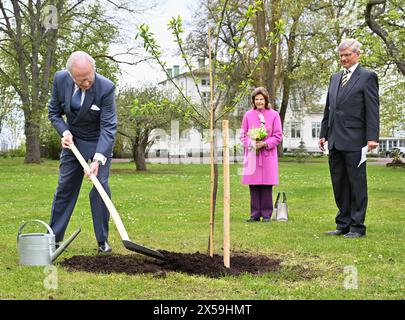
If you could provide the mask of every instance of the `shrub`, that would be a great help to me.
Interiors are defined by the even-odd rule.
[[[301,140],[298,148],[293,150],[293,154],[295,157],[297,162],[299,163],[303,163],[310,158],[310,154],[308,152],[306,148],[305,143],[303,140]]]

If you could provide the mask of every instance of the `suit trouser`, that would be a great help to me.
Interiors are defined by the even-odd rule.
[[[337,206],[339,210],[335,219],[338,230],[356,232],[362,234],[366,234],[366,227],[364,224],[368,200],[367,189],[366,166],[366,162],[364,162],[358,167],[361,156],[361,151],[340,151],[334,147],[329,152],[329,164],[331,177],[335,200]]]
[[[66,229],[78,198],[82,183],[84,174],[83,169],[73,153],[68,149],[63,149],[61,155],[59,170],[58,186],[54,195],[50,222],[50,226],[55,234],[55,240],[58,242],[63,240]],[[96,236],[97,242],[102,242],[108,240],[108,230],[109,212],[94,185],[89,194],[94,230]],[[109,172],[111,161],[109,157],[104,165],[100,165],[97,177],[107,194],[111,197],[111,193],[108,184]],[[96,146],[85,142],[78,143],[75,141],[77,147],[85,159],[88,160],[94,155]]]
[[[270,218],[272,214],[273,210],[272,186],[273,185],[249,185],[251,202],[251,218],[260,218],[261,216],[264,218]]]

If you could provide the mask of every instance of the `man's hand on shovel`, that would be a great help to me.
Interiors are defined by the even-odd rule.
[[[61,139],[61,143],[63,148],[71,149],[70,148],[70,146],[73,142],[73,137],[71,133],[67,131]]]
[[[91,163],[90,167],[90,171],[83,170],[86,177],[89,181],[92,181],[90,177],[94,172],[95,177],[96,176],[97,176],[99,168],[99,162],[96,160],[95,160]]]
[[[97,176],[99,168],[99,164],[97,160],[96,160],[92,162],[90,166],[90,171],[87,171],[85,168],[84,170],[83,168],[84,174],[88,180],[88,181],[92,181],[91,180],[90,176],[94,173],[95,176]],[[63,148],[71,149],[71,144],[73,144],[73,137],[71,133],[69,132],[67,132],[61,139],[61,143]]]

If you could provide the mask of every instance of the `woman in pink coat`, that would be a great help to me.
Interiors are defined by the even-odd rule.
[[[269,222],[273,211],[273,206],[272,189],[273,185],[278,185],[278,163],[277,146],[282,140],[282,130],[280,117],[277,111],[270,108],[269,101],[269,95],[267,91],[264,87],[257,87],[252,94],[252,98],[253,108],[245,113],[242,123],[242,128],[240,138],[244,146],[244,151],[243,174],[242,183],[249,185],[251,202],[251,207],[250,218],[246,222],[251,222],[260,221],[260,217],[263,217],[263,222]],[[263,125],[268,135],[260,141],[252,140],[248,134],[249,130],[253,128],[259,128]]]

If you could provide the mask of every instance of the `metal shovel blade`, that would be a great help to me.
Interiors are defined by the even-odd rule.
[[[126,249],[151,257],[162,260],[167,260],[167,258],[159,252],[142,246],[136,244],[130,241],[126,240],[122,240],[123,243]]]

